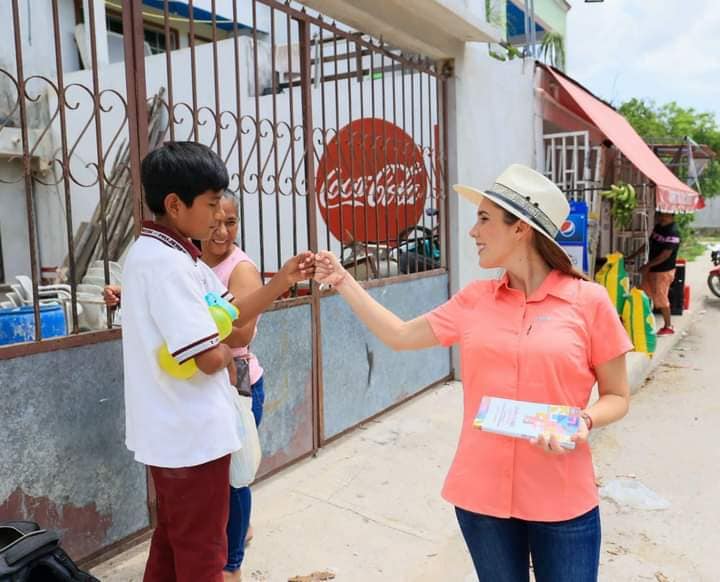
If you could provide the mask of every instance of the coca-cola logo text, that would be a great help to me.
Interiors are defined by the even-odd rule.
[[[316,190],[321,214],[333,235],[344,242],[380,242],[391,245],[395,244],[399,232],[418,222],[424,207],[428,188],[428,178],[421,151],[409,135],[396,126],[381,119],[363,119],[354,121],[342,128],[326,146],[316,174]]]

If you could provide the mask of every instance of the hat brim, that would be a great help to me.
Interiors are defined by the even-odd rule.
[[[480,204],[483,198],[487,198],[492,202],[527,224],[540,234],[552,242],[567,255],[567,252],[555,239],[546,232],[540,228],[517,210],[503,200],[489,192],[486,192],[470,186],[457,184],[452,187],[460,196],[477,206]]]

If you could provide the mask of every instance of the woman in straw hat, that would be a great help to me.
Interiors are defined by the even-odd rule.
[[[395,350],[411,350],[459,344],[464,394],[464,415],[458,446],[443,489],[443,497],[455,506],[457,519],[481,582],[516,582],[529,580],[530,556],[537,582],[588,582],[597,580],[600,545],[598,496],[587,438],[590,430],[615,422],[627,413],[630,398],[624,355],[633,348],[605,291],[572,268],[571,261],[554,239],[570,208],[562,192],[542,175],[522,165],[511,165],[486,192],[458,184],[454,190],[477,206],[477,221],[469,233],[476,246],[481,268],[504,268],[505,274],[498,280],[476,280],[433,311],[406,323],[378,303],[343,269],[335,256],[326,251],[316,255],[316,280],[335,287],[365,325],[384,343]],[[473,421],[483,395],[579,407],[583,412],[574,450],[561,447],[555,438],[524,441],[473,429]],[[600,398],[590,406],[591,391],[597,381]]]

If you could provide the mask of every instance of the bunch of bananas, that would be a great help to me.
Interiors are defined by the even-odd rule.
[[[600,192],[602,196],[610,200],[612,204],[612,215],[617,225],[622,228],[628,227],[632,221],[633,212],[637,206],[637,196],[634,187],[630,184],[624,184],[613,184],[609,190]]]

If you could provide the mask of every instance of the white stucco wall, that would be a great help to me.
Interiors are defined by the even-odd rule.
[[[86,88],[92,87],[91,71],[82,70],[66,74],[67,99],[74,107],[66,109],[68,147],[73,152],[69,166],[73,178],[69,183],[74,234],[82,222],[89,220],[99,200],[96,169],[97,151],[91,96]],[[434,136],[435,109],[428,106],[434,99],[434,82],[428,90],[427,81],[418,75],[396,75],[394,92],[392,78],[385,81],[386,120],[396,120],[419,146],[429,147]],[[61,266],[67,254],[67,236],[64,199],[65,194],[59,165],[55,164],[50,171],[38,177],[34,191],[41,266],[48,268]],[[257,157],[252,155],[254,135],[252,120],[257,114],[248,76],[252,68],[252,39],[242,38],[240,42],[240,80],[243,121],[243,157],[245,164],[245,223],[247,236],[245,250],[260,263],[261,252],[259,232],[260,212],[253,174],[257,172]],[[276,212],[275,196],[264,194],[262,216],[264,240],[262,256],[266,271],[276,270],[279,258],[283,260],[309,245],[305,221],[305,196],[297,196],[297,249],[289,232],[293,219],[293,196],[280,196]],[[103,149],[108,173],[119,150],[127,138],[124,63],[115,63],[100,69],[99,76],[104,111],[101,115]],[[13,201],[2,206],[2,228],[8,280],[16,275],[29,273],[29,264],[22,250],[26,248],[24,186],[22,182],[11,187],[0,187],[0,202]],[[200,141],[209,144],[213,141],[215,126],[208,109],[215,109],[211,45],[200,45],[196,50]],[[188,139],[191,134],[190,105],[192,101],[189,48],[173,52],[173,80],[176,111],[176,139]],[[236,109],[235,76],[221,76],[219,98],[223,124],[228,126],[221,131],[223,155],[227,160],[233,190],[238,186],[238,152],[235,142],[237,130],[233,116]],[[358,80],[325,85],[327,128],[342,127],[361,116]],[[284,124],[278,130],[278,167],[281,190],[289,193],[292,160],[287,154],[291,137]],[[146,58],[147,95],[153,95],[162,87],[167,87],[165,54]],[[383,79],[363,80],[364,117],[372,117],[372,90],[374,86],[376,115],[382,115]],[[265,168],[265,189],[272,188],[268,178],[274,173],[275,159],[270,150],[269,123],[262,123],[261,165]],[[295,165],[302,159],[301,93],[297,86],[293,91]],[[60,125],[57,118],[43,138],[44,151],[60,159]],[[234,41],[226,40],[217,44],[220,67],[232,68],[234,61]],[[320,139],[322,92],[319,87],[312,89],[316,141]],[[290,90],[277,95],[277,120],[289,121]],[[258,101],[260,119],[270,120],[274,117],[272,96],[261,96]],[[56,95],[51,91],[42,102],[46,121],[58,107]],[[328,236],[325,222],[319,218],[319,238],[325,244]],[[414,95],[415,105],[401,109],[402,93],[409,99]],[[276,248],[276,228],[283,230],[281,249]],[[336,115],[334,104],[336,87],[339,92],[340,108]],[[433,166],[427,150],[423,150],[427,168]],[[333,250],[340,251],[339,242],[330,236]],[[20,165],[16,160],[13,175],[22,175]],[[348,86],[352,93],[352,111],[347,101]],[[396,111],[393,115],[393,92],[397,95]],[[302,171],[296,168],[296,180],[302,181]],[[356,176],[364,189],[366,179]]]
[[[705,199],[705,208],[697,212],[696,212],[693,226],[697,228],[703,228],[720,229],[720,197],[715,197]]]
[[[455,60],[454,99],[450,99],[450,165],[450,184],[458,182],[481,188],[490,186],[501,172],[511,163],[520,163],[535,167],[535,129],[534,64],[530,61],[517,60],[501,62],[489,56],[486,44],[473,43],[465,45],[465,51]],[[452,191],[450,196],[451,248],[451,285],[454,292],[475,279],[496,276],[497,272],[479,269],[475,246],[467,235],[475,220],[475,208]]]

